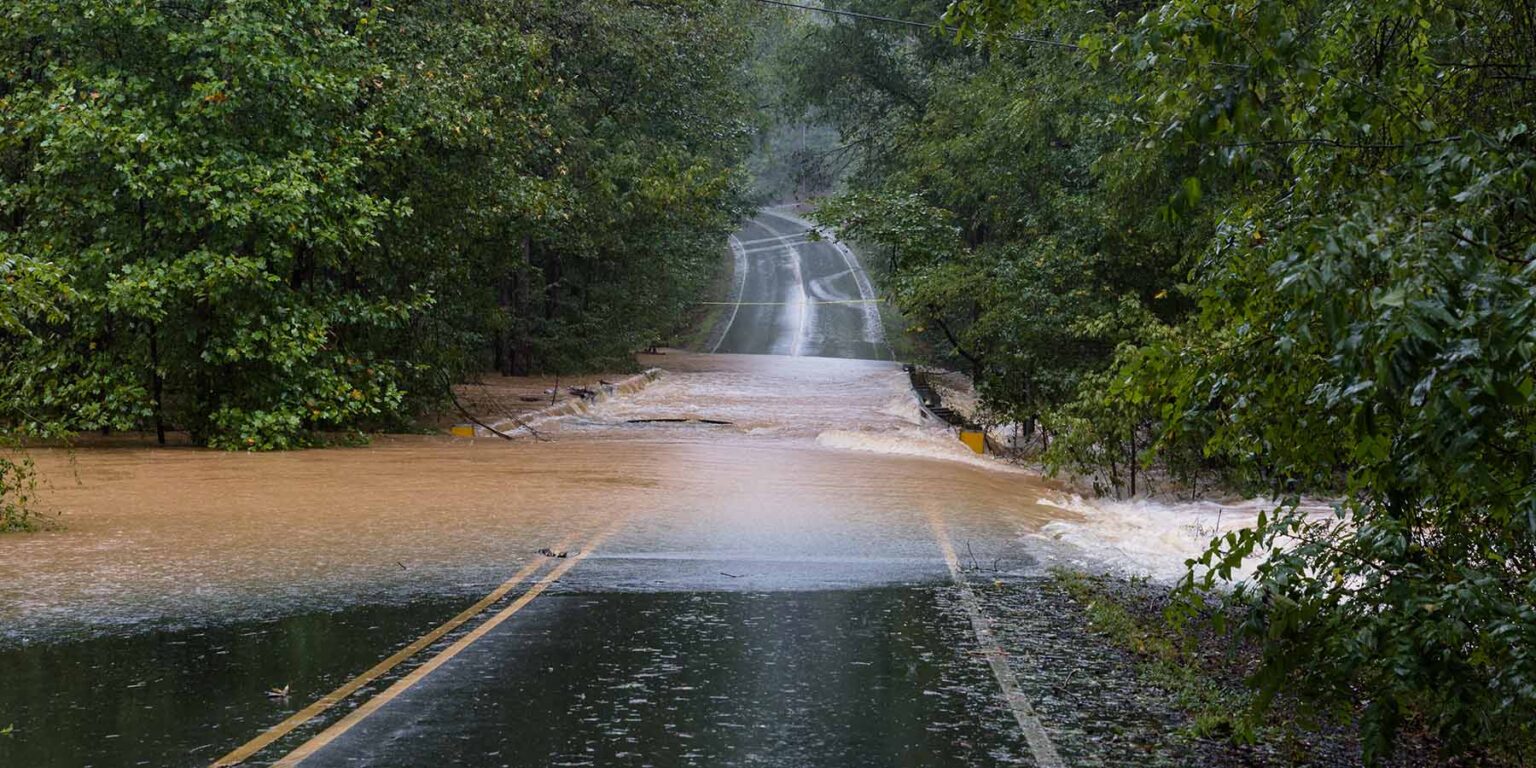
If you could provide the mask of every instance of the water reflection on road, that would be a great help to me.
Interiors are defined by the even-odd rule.
[[[995,696],[986,665],[954,652],[967,646],[967,626],[939,603],[946,598],[934,588],[877,588],[808,592],[674,592],[556,596],[475,647],[474,654],[413,690],[307,764],[409,766],[428,753],[455,764],[623,766],[812,765],[961,766],[1010,761],[1022,748]]]
[[[0,736],[0,765],[35,768],[50,766],[205,766],[233,744],[243,741],[435,625],[464,602],[433,598],[407,605],[365,606],[315,613],[300,613],[273,620],[240,620],[180,631],[136,631],[95,638],[0,649],[0,728],[15,728],[9,736]],[[268,696],[270,690],[287,688],[287,697]]]
[[[361,603],[407,602],[421,595],[470,595],[500,581],[524,555],[623,513],[628,521],[601,553],[602,566],[580,569],[627,588],[679,584],[674,566],[658,578],[657,560],[752,562],[749,581],[716,578],[724,587],[790,589],[895,581],[943,574],[931,536],[913,498],[943,498],[962,539],[1002,552],[1018,534],[1070,513],[1038,502],[1052,491],[1032,475],[977,466],[943,431],[919,425],[900,391],[901,372],[892,365],[855,361],[753,357],[694,358],[678,354],[666,360],[680,370],[635,397],[542,427],[551,442],[382,437],[369,447],[267,455],[124,447],[42,455],[49,505],[62,513],[63,528],[42,535],[0,538],[0,619],[7,642],[152,622],[183,626]],[[632,419],[706,414],[732,421],[730,426],[629,423]],[[828,434],[862,439],[867,451],[828,448]]]
[[[591,532],[616,524],[613,534],[545,597],[411,693],[412,697],[464,694],[421,710],[404,697],[314,759],[315,764],[418,764],[424,752],[398,749],[400,728],[477,766],[517,744],[537,746],[509,764],[847,764],[848,755],[876,755],[880,764],[962,765],[1021,749],[977,659],[964,653],[965,620],[945,609],[948,573],[928,517],[941,508],[961,555],[1003,574],[1037,567],[1018,541],[1063,513],[1039,500],[1053,491],[1032,475],[979,463],[941,430],[923,423],[894,364],[851,360],[673,354],[648,360],[670,371],[644,392],[539,424],[548,442],[388,436],[365,448],[262,455],[123,447],[42,454],[49,506],[62,513],[63,527],[40,535],[0,538],[0,729],[14,722],[15,734],[0,738],[0,765],[197,765],[249,738],[488,591],[541,547],[578,549]],[[311,734],[302,728],[277,748]],[[265,695],[288,685],[288,699]]]

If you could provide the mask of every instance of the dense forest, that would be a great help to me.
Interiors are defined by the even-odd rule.
[[[1405,722],[1452,747],[1529,760],[1536,712],[1536,136],[1536,5],[1521,0],[1264,2],[1066,2],[854,0],[831,3],[781,54],[793,110],[807,110],[834,126],[860,157],[843,194],[819,214],[884,264],[888,294],[946,358],[973,374],[997,422],[1022,424],[1050,465],[1091,479],[1103,493],[1195,493],[1214,486],[1277,497],[1281,504],[1254,529],[1225,535],[1192,567],[1182,590],[1192,611],[1218,599],[1263,643],[1255,703],[1259,711],[1283,690],[1362,711],[1368,759],[1384,755]],[[1295,503],[1305,493],[1336,500],[1334,516],[1302,513]],[[1246,583],[1209,594],[1248,559],[1259,561]]]
[[[614,365],[671,332],[721,263],[722,242],[745,208],[750,105],[741,86],[751,35],[726,6],[702,0],[639,4],[609,0],[405,0],[388,5],[348,0],[16,1],[0,11],[0,422],[41,436],[97,430],[187,430],[196,444],[279,449],[303,444],[322,431],[392,426],[443,397],[445,382],[493,367],[512,374]]]
[[[566,371],[618,363],[674,331],[722,265],[722,243],[757,196],[791,198],[838,186],[816,215],[866,252],[890,301],[945,362],[972,375],[993,423],[1017,424],[1044,462],[1116,495],[1234,490],[1278,500],[1256,528],[1228,533],[1190,564],[1177,615],[1231,617],[1262,644],[1252,705],[1259,713],[1283,692],[1361,715],[1368,761],[1387,754],[1405,727],[1428,734],[1449,751],[1520,762],[1536,744],[1536,120],[1536,5],[1529,0],[953,0],[827,0],[811,12],[713,0],[399,0],[10,0],[0,12],[0,426],[10,436],[49,437],[89,431],[185,430],[198,445],[262,449],[304,446],[325,432],[399,426],[442,397],[447,383],[481,371]],[[1304,497],[1333,500],[1333,516],[1306,512]]]

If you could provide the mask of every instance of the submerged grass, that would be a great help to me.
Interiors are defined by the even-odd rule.
[[[1164,615],[1168,594],[1142,580],[1093,575],[1076,570],[1058,569],[1052,572],[1056,583],[1077,603],[1090,630],[1136,658],[1136,676],[1167,694],[1177,710],[1185,715],[1184,737],[1206,743],[1223,742],[1241,750],[1251,748],[1288,764],[1339,765],[1340,755],[1355,755],[1349,762],[1355,765],[1361,754],[1361,707],[1329,707],[1293,690],[1281,691],[1273,707],[1258,708],[1258,692],[1248,684],[1261,651],[1257,643],[1218,629],[1208,615],[1177,626]],[[1530,764],[1521,756],[1511,758],[1483,751],[1452,755],[1429,733],[1421,713],[1409,713],[1409,724],[1394,754],[1380,764],[1392,766],[1501,766]]]
[[[33,531],[40,527],[41,522],[32,505],[37,483],[35,468],[30,457],[17,451],[6,455],[0,455],[0,533]]]

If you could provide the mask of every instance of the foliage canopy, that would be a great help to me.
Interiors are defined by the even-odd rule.
[[[304,444],[314,432],[394,424],[441,395],[441,380],[494,365],[507,373],[613,364],[667,333],[719,262],[719,243],[740,212],[746,107],[737,85],[746,36],[717,5],[689,0],[661,3],[415,0],[385,5],[339,0],[228,0],[182,3],[18,0],[0,14],[0,424],[32,434],[181,427],[197,442],[230,447],[281,448]]]
[[[1536,16],[1519,0],[1093,3],[957,0],[943,8],[858,0],[848,8],[947,22],[963,44],[936,54],[929,39],[891,47],[882,75],[852,56],[835,76],[881,97],[853,113],[825,103],[827,116],[878,132],[848,195],[823,210],[826,220],[889,255],[894,299],[970,368],[1000,419],[1043,425],[1049,463],[1093,477],[1103,491],[1137,493],[1137,474],[1193,493],[1201,481],[1275,496],[1278,508],[1255,528],[1224,536],[1190,566],[1186,597],[1216,596],[1237,608],[1266,651],[1255,680],[1265,700],[1283,688],[1305,689],[1332,703],[1363,702],[1367,759],[1384,756],[1405,719],[1431,731],[1450,749],[1514,756],[1530,748],[1536,700],[1536,255]],[[837,21],[806,43],[829,53],[843,35],[888,36],[863,22]],[[1337,499],[1335,516],[1304,515],[1293,504],[1305,492]],[[1244,582],[1223,590],[1245,561],[1254,569]]]

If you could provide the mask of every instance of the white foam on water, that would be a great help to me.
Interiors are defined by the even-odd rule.
[[[912,425],[922,425],[924,421],[924,416],[918,403],[913,395],[906,393],[896,397],[879,409],[879,413],[893,417]]]
[[[961,462],[994,470],[1010,472],[1025,472],[1023,470],[1003,462],[978,455],[962,443],[948,430],[928,428],[901,427],[893,430],[870,431],[838,430],[822,431],[816,438],[817,445],[827,448],[900,456],[905,456]]]
[[[1039,499],[1039,503],[1074,513],[1070,518],[1053,521],[1029,537],[1066,545],[1077,554],[1067,558],[1074,565],[1102,568],[1130,575],[1146,576],[1160,582],[1173,583],[1186,573],[1185,561],[1203,553],[1213,538],[1256,525],[1260,514],[1273,512],[1279,503],[1268,499],[1253,499],[1228,502],[1213,501],[1163,502],[1142,498],[1125,500],[1089,499],[1076,495]],[[1314,516],[1332,514],[1327,503],[1308,501],[1301,508]],[[1250,557],[1234,578],[1243,579],[1260,560],[1260,556]]]
[[[638,432],[630,423],[649,420],[702,419],[728,422],[723,429],[758,436],[776,435],[788,438],[811,438],[828,429],[867,430],[878,431],[912,427],[923,423],[903,370],[888,362],[828,358],[749,355],[699,355],[672,350],[663,361],[670,371],[645,389],[593,404],[587,411],[559,418],[559,427],[590,433],[625,424],[624,435]],[[656,429],[671,429],[662,423]]]

